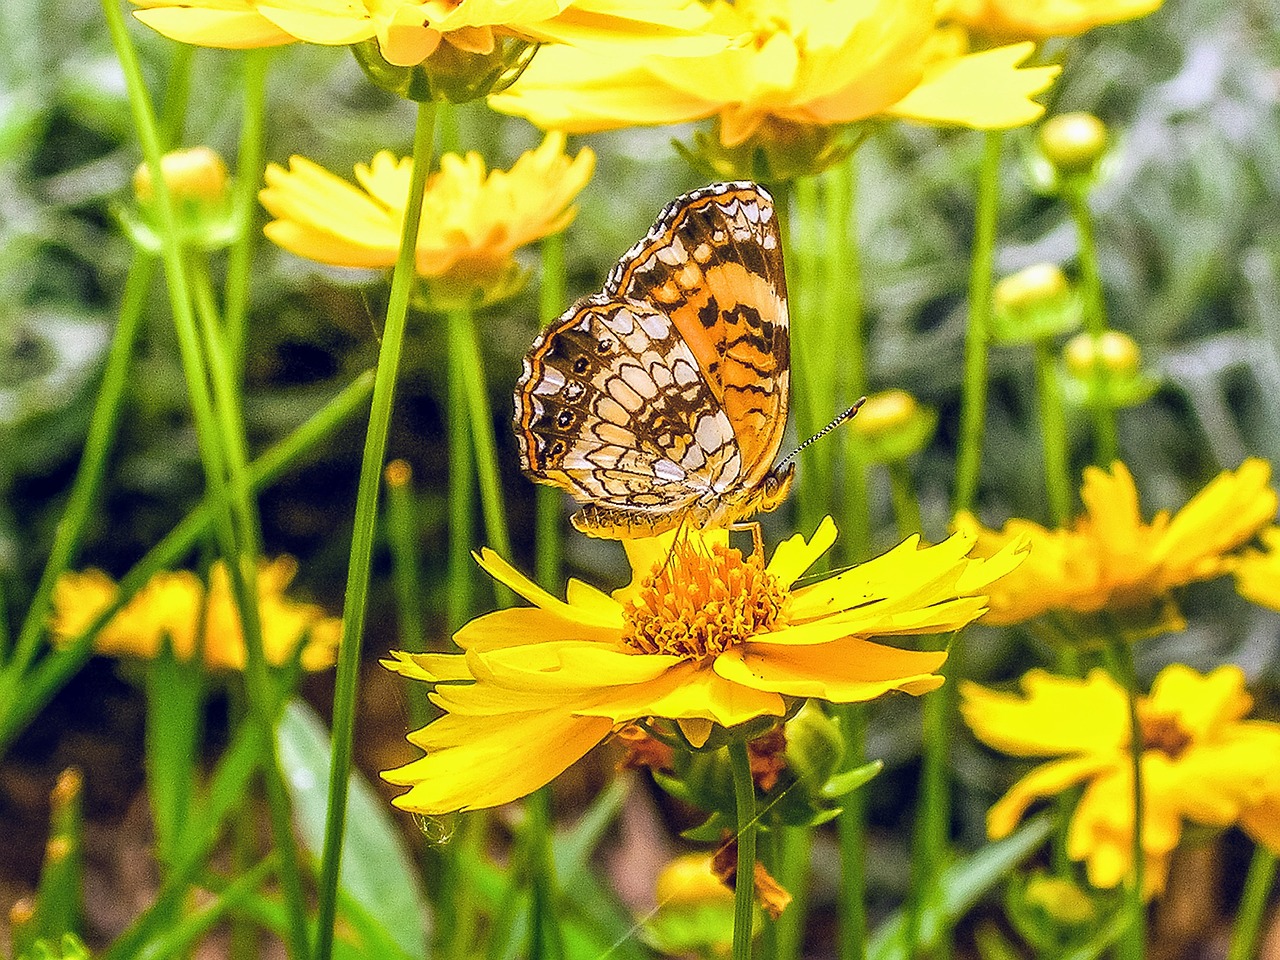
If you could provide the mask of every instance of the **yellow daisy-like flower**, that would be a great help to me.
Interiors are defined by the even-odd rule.
[[[212,566],[207,601],[205,585],[190,571],[159,572],[97,633],[93,647],[101,655],[150,659],[157,656],[167,635],[177,658],[191,660],[203,633],[203,657],[206,667],[216,670],[243,670],[245,663],[245,644],[226,569],[220,560]],[[321,670],[333,665],[341,633],[341,621],[327,616],[319,606],[287,599],[285,591],[297,572],[296,560],[283,556],[261,564],[257,581],[264,650],[268,662],[277,666],[288,662],[305,639],[301,662],[305,670]],[[52,629],[54,642],[63,646],[79,636],[115,598],[119,587],[100,570],[65,573],[57,583],[53,597]]]
[[[240,49],[281,45],[299,41],[324,45],[348,45],[376,39],[382,58],[396,66],[414,66],[434,54],[443,42],[466,53],[490,54],[500,36],[513,36],[529,42],[572,43],[594,46],[618,44],[644,50],[676,47],[693,42],[694,49],[707,49],[709,39],[695,32],[708,17],[700,5],[689,0],[501,0],[136,0],[136,18],[169,38],[197,45]]]
[[[995,37],[1018,39],[1043,39],[1056,36],[1074,36],[1099,26],[1140,18],[1160,8],[1164,0],[950,0],[943,18]]]
[[[1008,835],[1035,799],[1056,795],[1079,783],[1087,784],[1068,827],[1067,852],[1075,860],[1086,861],[1090,884],[1110,889],[1133,873],[1134,806],[1128,709],[1126,691],[1103,670],[1094,670],[1084,680],[1031,671],[1021,681],[1026,697],[993,691],[972,683],[963,683],[961,712],[978,739],[1000,751],[1020,757],[1058,756],[1022,777],[988,812],[988,833],[994,840]],[[1182,664],[1166,667],[1156,679],[1150,695],[1139,700],[1143,745],[1145,892],[1151,896],[1163,888],[1170,854],[1179,843],[1183,819],[1219,828],[1236,823],[1259,842],[1280,852],[1280,723],[1244,720],[1252,705],[1240,668],[1225,665],[1204,676]]]
[[[716,724],[728,728],[762,717],[783,717],[792,698],[815,697],[837,702],[866,701],[894,689],[920,695],[943,683],[936,672],[947,654],[896,649],[871,641],[870,637],[946,632],[965,626],[985,610],[984,587],[1018,565],[1022,550],[1013,546],[985,562],[967,558],[973,539],[959,534],[936,546],[920,548],[916,537],[878,558],[825,580],[794,589],[795,580],[834,543],[837,528],[828,517],[808,543],[799,534],[780,545],[768,563],[730,548],[724,529],[624,542],[633,571],[633,583],[611,596],[575,579],[569,582],[566,602],[546,593],[487,548],[476,558],[487,572],[535,605],[498,611],[471,621],[454,637],[463,654],[398,654],[385,665],[408,677],[436,684],[430,698],[447,714],[409,737],[427,756],[382,774],[389,782],[411,788],[393,802],[404,809],[430,814],[497,805],[519,798],[546,784],[616,729],[644,717],[676,720],[693,746],[704,745]]]
[[[773,125],[806,127],[844,124],[881,115],[983,128],[1013,127],[1036,119],[1044,109],[1029,98],[1050,86],[1058,67],[1018,68],[1034,49],[1030,42],[968,55],[936,34],[937,17],[932,0],[743,0],[735,4],[714,0],[707,30],[738,39],[725,49],[698,57],[638,56],[605,59],[566,46],[542,51],[511,89],[489,98],[493,108],[525,117],[544,128],[583,132],[646,124],[672,124],[717,116],[721,144],[735,147]]]
[[[1242,552],[1234,568],[1237,590],[1245,598],[1257,604],[1280,611],[1280,527],[1272,526],[1259,533],[1265,549],[1260,550],[1252,549]]]
[[[501,285],[515,267],[513,255],[518,247],[564,229],[577,214],[572,202],[592,176],[595,154],[587,147],[571,158],[566,154],[563,134],[550,134],[537,149],[523,153],[509,171],[489,171],[479,153],[444,154],[424,193],[416,260],[416,273],[458,293]],[[359,188],[300,156],[291,157],[288,170],[272,163],[265,171],[266,188],[260,192],[260,201],[276,219],[266,225],[265,234],[278,245],[298,255],[330,265],[347,267],[390,268],[396,262],[410,184],[412,160],[383,151],[354,169]]]
[[[1012,541],[1031,541],[1029,560],[992,590],[986,622],[997,625],[1018,623],[1050,611],[1068,611],[1081,614],[1142,608],[1165,600],[1173,588],[1223,575],[1233,569],[1233,553],[1276,517],[1277,495],[1269,486],[1271,467],[1264,460],[1248,459],[1236,471],[1224,471],[1174,515],[1160,511],[1149,524],[1142,520],[1134,480],[1125,465],[1117,460],[1109,472],[1094,467],[1086,468],[1081,495],[1086,512],[1069,529],[1049,530],[1029,520],[1011,519],[1000,532],[986,529],[969,513],[957,515],[956,528],[977,535],[979,555],[994,553]]]

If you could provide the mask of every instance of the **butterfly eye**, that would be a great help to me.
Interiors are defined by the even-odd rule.
[[[587,358],[583,356],[579,356],[573,363],[573,369],[576,374],[581,374],[585,373],[589,366],[589,362]]]
[[[556,418],[557,425],[562,428],[567,428],[573,423],[574,415],[572,411],[567,409],[561,411]]]

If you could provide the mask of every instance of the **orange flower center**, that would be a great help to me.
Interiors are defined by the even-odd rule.
[[[1176,716],[1172,714],[1149,712],[1143,712],[1139,715],[1144,750],[1154,750],[1164,753],[1172,759],[1177,759],[1192,742],[1192,737],[1180,725]]]
[[[677,540],[667,561],[644,581],[637,597],[626,603],[623,641],[638,653],[672,654],[696,661],[715,656],[730,647],[774,628],[781,616],[788,593],[777,578],[766,570],[759,556],[744,559],[739,550],[714,544],[709,552],[688,540]]]

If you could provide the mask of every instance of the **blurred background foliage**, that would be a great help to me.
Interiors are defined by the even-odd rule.
[[[1049,111],[1089,110],[1108,122],[1117,144],[1108,181],[1092,198],[1111,325],[1133,335],[1162,384],[1152,401],[1120,413],[1121,446],[1144,494],[1144,510],[1179,506],[1214,473],[1253,453],[1280,462],[1280,9],[1270,0],[1226,4],[1173,1],[1141,21],[1102,29],[1044,52],[1066,64]],[[139,159],[120,74],[95,5],[62,0],[10,0],[0,12],[0,325],[0,589],[11,620],[27,606],[75,469],[131,250],[112,218]],[[979,134],[894,124],[879,127],[858,154],[858,222],[869,323],[871,387],[903,387],[940,410],[940,430],[916,465],[927,535],[942,535],[953,472]],[[262,241],[251,292],[246,411],[255,450],[278,438],[374,361],[388,278],[306,263]],[[203,478],[163,290],[155,283],[102,506],[86,539],[83,560],[118,576],[199,500]],[[344,50],[297,46],[272,54],[266,158],[277,163],[298,152],[344,175],[379,149],[408,152],[413,107],[372,87]],[[689,130],[643,129],[577,139],[600,155],[565,247],[572,295],[589,293],[669,198],[704,181],[669,145]],[[341,599],[363,426],[354,422],[262,497],[266,551],[300,557],[299,589],[336,611]],[[411,463],[422,511],[426,610],[442,611],[444,519],[444,338],[441,317],[411,315],[389,451]],[[1015,514],[1043,520],[1044,494],[1030,355],[996,347],[980,508],[989,523]],[[1220,583],[1196,587],[1187,600],[1189,631],[1139,648],[1140,668],[1179,659],[1201,668],[1232,659],[1260,684],[1261,715],[1276,715],[1280,617],[1245,603]],[[184,144],[210,144],[234,164],[239,118],[237,53],[185,50],[137,27],[152,94],[166,109],[189,96]],[[1033,128],[1007,137],[996,275],[1044,260],[1074,270],[1075,234],[1065,208],[1032,190],[1027,171]],[[509,430],[510,390],[537,325],[536,287],[480,316],[512,529],[527,567],[533,487],[520,476]],[[140,708],[97,662],[28,732],[0,773],[65,752],[67,729],[118,729],[126,737],[117,759],[128,764],[128,737],[140,737]],[[918,725],[905,720],[918,706],[900,697],[875,709],[892,723],[874,723],[870,754],[887,760],[889,771],[872,786],[873,823],[898,828],[914,786]],[[956,824],[963,843],[980,843],[984,811],[1009,776],[964,735],[953,749],[958,785]],[[459,109],[461,140],[501,167],[541,138],[531,126],[478,106]],[[977,677],[1008,678],[1048,656],[1036,639],[975,629],[965,646],[966,672]],[[569,572],[591,571],[595,581],[622,580],[624,565],[614,546],[571,535],[566,543]],[[374,656],[397,642],[386,556],[376,560],[368,654]],[[873,851],[873,891],[900,890],[906,876],[905,847]],[[874,478],[877,547],[893,541],[887,482]],[[190,91],[165,90],[174,57],[195,57]],[[1076,468],[1087,458],[1087,422],[1072,421]],[[10,780],[0,780],[0,815],[22,807]]]

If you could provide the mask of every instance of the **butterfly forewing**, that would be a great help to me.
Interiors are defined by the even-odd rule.
[[[714,394],[733,425],[744,461],[744,484],[757,483],[771,468],[785,428],[789,390],[789,336],[786,285],[779,231],[771,196],[752,183],[716,184],[680,198],[665,209],[650,233],[617,263],[605,284],[605,294],[650,302],[670,316],[697,359]]]
[[[739,481],[741,462],[732,426],[712,395],[694,357],[669,318],[644,304],[598,296],[579,303],[548,330],[530,349],[520,387],[517,427],[525,470],[568,488],[577,498],[624,512],[643,514],[678,512],[699,500],[716,497]]]

